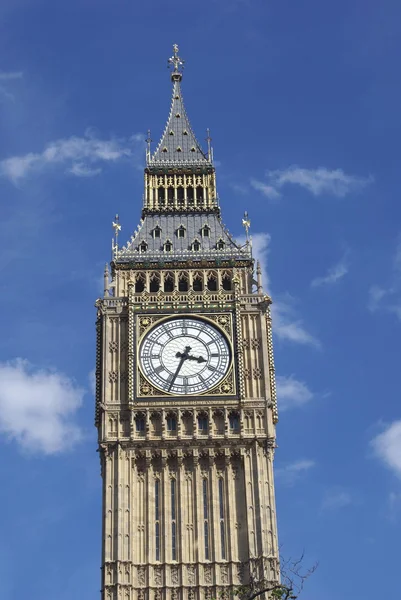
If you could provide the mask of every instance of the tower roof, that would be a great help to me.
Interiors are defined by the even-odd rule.
[[[181,90],[182,70],[183,62],[178,55],[178,45],[173,45],[174,55],[168,61],[173,68],[171,75],[171,79],[173,83],[172,98],[170,111],[167,123],[158,146],[152,155],[148,150],[147,163],[147,167],[180,166],[208,166],[212,167],[210,152],[205,153],[198,142],[192,129],[185,108]]]

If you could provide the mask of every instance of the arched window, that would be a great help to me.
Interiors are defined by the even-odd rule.
[[[177,237],[180,238],[185,238],[186,236],[186,228],[182,225],[180,225],[177,230]]]
[[[160,186],[158,188],[158,200],[164,200],[165,196],[165,191],[164,187]]]
[[[207,286],[210,291],[217,291],[217,275],[214,273],[209,273],[208,276],[207,282]]]
[[[187,200],[193,202],[194,196],[194,190],[192,186],[188,186],[187,189]]]
[[[174,289],[174,278],[172,274],[171,273],[167,273],[165,276],[164,281],[164,291],[167,292],[172,292]]]
[[[158,274],[156,273],[152,273],[150,277],[150,291],[151,293],[155,293],[159,291],[160,287],[160,279]]]
[[[203,200],[203,188],[202,186],[198,186],[196,189],[196,194],[197,200]]]
[[[177,189],[177,198],[179,201],[183,201],[184,199],[184,188],[181,186],[180,185]]]
[[[203,289],[203,281],[200,275],[198,274],[196,274],[193,279],[193,290],[196,291],[202,291]]]
[[[208,418],[207,414],[202,412],[203,413],[199,413],[198,418],[198,431],[200,434],[207,435],[208,431]]]
[[[178,288],[180,292],[184,292],[188,291],[189,286],[188,281],[188,274],[184,272],[183,272],[179,274],[178,283]]]
[[[167,191],[168,193],[168,203],[171,204],[173,203],[174,197],[174,188],[171,186],[169,186]]]
[[[206,223],[203,228],[201,230],[201,236],[205,238],[210,237],[210,228]]]
[[[191,250],[195,251],[199,251],[201,247],[200,242],[197,240],[195,240],[191,245]]]
[[[136,276],[135,287],[135,291],[136,293],[140,293],[144,291],[145,287],[145,275],[142,273],[141,273]]]
[[[164,245],[164,251],[167,252],[171,252],[173,248],[171,241],[167,240]]]
[[[177,428],[177,424],[176,417],[172,415],[169,415],[166,417],[167,431],[174,432],[175,432]]]
[[[148,244],[144,241],[143,240],[139,246],[139,252],[142,253],[146,252],[147,248],[148,248]]]
[[[228,274],[224,274],[222,278],[222,285],[224,290],[229,291],[232,289],[232,283],[231,278]]]
[[[220,238],[216,245],[216,248],[219,250],[223,250],[225,247],[225,242],[221,239]]]
[[[161,236],[162,229],[157,225],[154,229],[152,233],[153,233],[153,238],[160,238]]]

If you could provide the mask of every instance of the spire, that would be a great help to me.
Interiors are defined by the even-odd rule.
[[[181,89],[182,72],[184,61],[178,56],[178,47],[175,43],[173,47],[174,54],[168,61],[169,66],[172,67],[171,78],[173,85],[172,101],[169,115],[166,126],[161,139],[153,155],[148,154],[147,163],[147,167],[158,166],[212,166],[211,157],[211,153],[206,154],[202,149],[193,132],[185,109]]]

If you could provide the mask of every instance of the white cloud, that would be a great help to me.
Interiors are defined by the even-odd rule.
[[[378,458],[399,477],[401,478],[401,420],[397,420],[389,425],[370,442]]]
[[[89,381],[91,393],[92,393],[94,397],[96,393],[96,369],[94,368],[90,371],[89,376]],[[102,282],[103,284],[103,279]]]
[[[324,167],[320,167],[316,169],[307,169],[295,165],[282,170],[278,170],[268,171],[268,176],[271,185],[275,188],[280,188],[288,184],[298,185],[306,189],[314,195],[317,196],[327,193],[339,197],[343,197],[353,191],[356,191],[373,182],[373,177],[360,177],[352,175],[348,175],[341,169],[330,170]]]
[[[316,465],[315,461],[306,459],[301,459],[285,466],[277,469],[275,471],[276,476],[286,485],[293,485],[304,475],[311,469]]]
[[[42,152],[16,156],[5,159],[0,162],[0,175],[9,179],[15,183],[31,174],[43,171],[51,166],[66,165],[67,171],[76,176],[91,176],[97,174],[102,170],[97,165],[104,163],[116,162],[122,159],[134,158],[136,147],[142,139],[139,135],[132,136],[129,140],[119,139],[101,140],[88,131],[84,137],[73,136],[69,138],[57,140],[48,144]]]
[[[96,168],[92,168],[88,166],[81,162],[78,162],[73,164],[71,168],[67,170],[72,174],[79,177],[91,177],[100,174],[102,170],[100,167]]]
[[[401,286],[400,282],[401,268],[401,233],[398,237],[394,254],[392,261],[392,273],[389,285],[386,286],[372,285],[369,291],[369,296],[367,306],[370,311],[374,312],[380,309],[395,314],[401,322]]]
[[[70,379],[61,373],[35,368],[27,361],[19,359],[11,362],[0,363],[0,431],[7,439],[16,441],[22,447],[27,450],[47,454],[57,453],[69,448],[81,439],[82,435],[80,428],[75,421],[75,413],[82,403],[84,392]]]
[[[322,503],[322,509],[327,510],[337,510],[343,508],[352,504],[354,504],[355,500],[353,496],[349,491],[344,489],[340,487],[335,487],[326,491]]]
[[[281,197],[280,192],[273,186],[260,181],[259,180],[251,179],[251,186],[258,191],[259,191],[265,196],[270,199],[275,200]]]
[[[308,332],[303,323],[302,320],[295,317],[293,309],[288,303],[281,301],[272,303],[273,332],[279,338],[288,341],[307,345],[311,345],[319,348],[321,345],[318,339]]]
[[[304,405],[313,399],[314,395],[305,383],[296,379],[293,375],[289,376],[282,376],[278,375],[276,379],[278,403],[280,410],[287,410],[291,408],[303,406]]]
[[[16,79],[21,79],[23,76],[23,72],[21,71],[7,72],[1,72],[0,70],[0,81],[6,81]]]
[[[348,272],[348,266],[345,257],[339,262],[330,268],[325,276],[314,278],[311,283],[311,287],[318,287],[324,285],[331,285],[337,282],[345,276]]]

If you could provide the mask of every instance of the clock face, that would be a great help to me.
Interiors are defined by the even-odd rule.
[[[152,384],[159,389],[174,395],[187,395],[203,393],[217,385],[227,373],[230,363],[230,350],[226,339],[221,331],[208,322],[201,319],[189,317],[181,317],[167,320],[155,326],[144,338],[140,347],[139,354],[140,365],[145,376]]]

